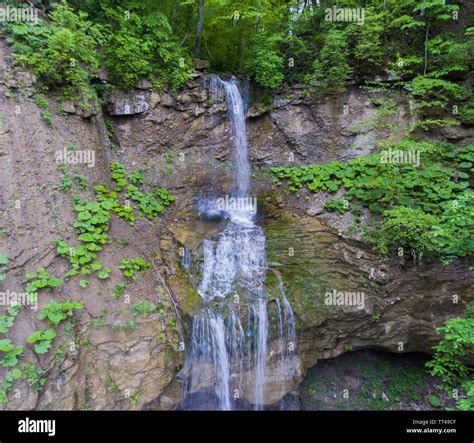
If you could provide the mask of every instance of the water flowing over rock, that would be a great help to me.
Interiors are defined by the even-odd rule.
[[[206,306],[193,315],[191,352],[187,356],[183,371],[185,380],[185,396],[182,407],[186,409],[217,409],[228,410],[243,407],[244,402],[253,404],[253,409],[261,409],[267,402],[266,385],[267,365],[273,355],[278,355],[277,364],[286,371],[288,376],[299,376],[298,363],[296,370],[288,371],[288,362],[294,362],[292,354],[296,352],[296,341],[294,315],[281,285],[281,302],[277,297],[278,317],[274,330],[276,347],[269,353],[269,336],[270,328],[266,295],[264,287],[266,272],[265,236],[262,228],[253,223],[254,214],[241,209],[225,208],[224,213],[231,221],[216,239],[206,238],[203,242],[203,259],[201,280],[197,289]],[[214,100],[225,96],[228,116],[231,126],[234,150],[234,185],[231,193],[238,197],[247,197],[250,189],[250,175],[244,106],[235,77],[227,82],[212,76],[209,87]],[[212,204],[207,201],[201,207],[208,211],[212,210]]]

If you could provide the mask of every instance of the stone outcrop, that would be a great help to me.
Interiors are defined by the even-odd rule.
[[[36,79],[28,73],[19,74],[19,67],[4,62],[5,46],[0,47],[0,166],[1,252],[7,252],[11,259],[6,281],[0,283],[1,290],[21,291],[23,275],[42,266],[55,276],[65,275],[68,263],[56,256],[53,240],[62,239],[75,244],[74,217],[70,202],[71,195],[61,190],[63,174],[54,160],[54,153],[68,146],[95,152],[96,166],[78,165],[69,167],[68,174],[86,176],[89,184],[83,198],[93,199],[93,185],[109,179],[108,162],[121,161],[129,171],[144,168],[151,180],[168,189],[176,198],[175,204],[155,225],[140,220],[135,228],[114,217],[109,232],[116,240],[101,253],[101,260],[114,270],[113,279],[92,281],[86,290],[79,288],[74,278],[40,299],[40,308],[51,299],[73,298],[86,304],[68,328],[61,328],[53,349],[62,349],[62,353],[38,356],[28,344],[22,361],[35,364],[44,369],[46,380],[40,393],[24,381],[16,382],[22,397],[12,397],[6,409],[56,408],[125,409],[129,408],[174,409],[180,400],[179,373],[184,355],[178,346],[188,338],[177,322],[168,295],[154,270],[126,287],[131,303],[114,299],[114,285],[121,279],[117,267],[123,257],[151,256],[172,291],[186,320],[201,301],[180,264],[180,247],[187,246],[197,255],[201,239],[211,230],[218,232],[221,226],[202,222],[196,215],[196,197],[212,193],[224,193],[229,186],[231,149],[224,102],[214,102],[204,86],[204,74],[196,72],[186,87],[176,95],[155,92],[143,81],[130,91],[113,90],[106,98],[106,110],[113,124],[112,141],[108,139],[101,110],[81,117],[75,104],[50,102],[53,109],[63,108],[67,115],[53,115],[52,127],[47,125],[32,98]],[[293,361],[304,371],[319,359],[338,355],[351,349],[376,347],[395,352],[428,351],[438,339],[434,329],[448,318],[460,314],[465,303],[472,298],[472,274],[463,260],[445,267],[435,264],[412,265],[382,261],[361,243],[344,238],[318,220],[320,204],[298,205],[267,179],[256,175],[253,192],[264,197],[259,221],[266,231],[269,268],[282,275],[287,295],[297,316],[299,357]],[[253,166],[274,166],[345,159],[371,151],[375,140],[386,138],[387,128],[360,124],[375,119],[380,98],[354,87],[344,95],[320,100],[304,98],[298,90],[275,96],[270,110],[256,106],[250,107],[248,124],[250,155]],[[22,310],[8,338],[20,344],[35,330],[46,326],[32,310]],[[364,292],[366,298],[362,309],[325,305],[325,293],[332,291]],[[271,404],[293,388],[273,368],[271,359],[267,368],[267,401]],[[157,302],[157,290],[164,313],[138,317],[131,312],[131,304],[141,301]],[[408,103],[397,117],[402,131],[411,121]],[[275,290],[276,276],[269,271],[268,290]],[[462,144],[473,135],[466,131],[458,141]],[[459,296],[459,304],[452,303],[454,293]],[[20,92],[15,102],[12,91]]]

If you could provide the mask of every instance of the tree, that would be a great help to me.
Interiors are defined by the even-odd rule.
[[[194,55],[198,58],[200,57],[201,51],[201,43],[202,39],[203,23],[204,1],[205,0],[198,0],[198,17],[196,29],[196,35],[195,42]]]
[[[344,32],[338,29],[330,29],[326,35],[323,46],[313,64],[311,73],[307,78],[307,82],[321,92],[337,93],[342,91],[346,88],[347,81],[352,70],[348,63],[348,58],[349,52],[346,35]]]

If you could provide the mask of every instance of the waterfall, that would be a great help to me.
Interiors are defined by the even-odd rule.
[[[248,145],[246,131],[245,114],[245,110],[242,98],[238,88],[238,84],[234,76],[230,81],[222,81],[225,92],[227,107],[227,113],[231,126],[234,149],[234,164],[235,168],[234,181],[234,190],[237,197],[244,197],[248,196],[250,180],[250,167],[248,159]]]
[[[264,231],[254,223],[255,212],[247,206],[237,208],[231,207],[219,208],[230,219],[226,227],[218,236],[205,239],[202,245],[203,261],[201,268],[201,278],[197,290],[205,304],[204,308],[193,316],[191,350],[187,353],[183,370],[185,380],[182,407],[186,409],[235,409],[240,403],[251,404],[254,409],[262,409],[265,404],[265,373],[269,358],[269,326],[267,294],[264,287],[267,269]],[[236,78],[225,82],[214,76],[209,79],[208,89],[215,99],[225,99],[227,106],[227,114],[232,135],[234,168],[232,196],[245,199],[249,199],[250,185],[250,170],[245,118],[245,109]],[[283,290],[283,282],[279,280],[279,293],[275,300],[279,319],[275,331],[276,341],[281,348],[279,365],[284,369],[285,359],[290,358],[296,344],[296,338],[293,312]],[[217,211],[216,202],[207,200],[199,205],[207,211]],[[187,256],[183,261],[183,268],[190,268]]]

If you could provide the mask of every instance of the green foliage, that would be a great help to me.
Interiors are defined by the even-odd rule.
[[[142,274],[152,265],[141,258],[137,257],[137,258],[130,259],[124,258],[119,266],[119,269],[122,270],[123,275],[128,278],[135,279],[138,274]]]
[[[474,193],[470,192],[465,192],[455,199],[449,202],[442,204],[444,210],[437,224],[433,227],[432,234],[432,241],[436,250],[445,257],[445,261],[449,261],[458,256],[468,256],[474,249],[474,238],[473,234],[474,218]]]
[[[87,288],[88,284],[89,286],[89,281],[84,279],[83,279],[79,281],[79,286],[82,288]]]
[[[46,381],[46,377],[44,376],[45,372],[35,364],[27,364],[22,366],[23,378],[38,392],[40,392]]]
[[[48,102],[47,98],[43,95],[42,94],[38,94],[34,96],[34,101],[37,106],[44,110],[47,110],[49,105]]]
[[[0,253],[0,281],[2,281],[6,279],[6,266],[7,266],[9,262],[9,258],[7,254]]]
[[[349,210],[350,208],[349,202],[347,200],[339,199],[335,199],[327,202],[324,207],[326,209],[329,211],[336,211],[340,214],[343,214]]]
[[[246,70],[249,76],[261,87],[273,89],[281,86],[284,79],[283,67],[284,63],[283,59],[279,52],[278,47],[279,36],[269,36],[263,33],[257,35],[250,54],[246,63]]]
[[[444,335],[439,343],[433,347],[435,352],[432,360],[426,364],[433,376],[438,376],[448,385],[455,385],[467,377],[472,373],[472,369],[465,364],[465,359],[472,356],[472,351],[474,344],[474,305],[471,303],[464,317],[454,318],[447,321],[443,327],[436,329],[437,333]]]
[[[132,319],[127,322],[123,324],[116,324],[112,326],[112,330],[115,331],[122,331],[127,332],[135,330],[137,326],[135,319]]]
[[[46,328],[39,330],[35,331],[31,336],[26,339],[27,342],[34,344],[34,349],[37,354],[43,354],[47,352],[51,347],[53,339],[56,337],[56,332],[54,329]]]
[[[88,187],[89,183],[89,181],[88,177],[78,174],[74,174],[73,178],[76,182],[78,186],[81,191],[86,191]]]
[[[0,318],[0,333],[6,334],[13,326],[16,318],[21,308],[21,304],[17,304],[13,305],[10,305],[7,310],[7,315],[1,315]]]
[[[8,339],[2,339],[0,342],[0,366],[7,367],[11,367],[16,365],[18,356],[22,354],[24,350],[23,346],[19,345],[15,345]]]
[[[149,315],[154,313],[158,311],[158,307],[154,304],[147,301],[136,302],[132,307],[132,311],[134,315]]]
[[[65,276],[68,277],[80,274],[83,275],[89,275],[93,271],[97,271],[102,268],[102,264],[96,260],[97,252],[102,250],[102,245],[106,244],[109,240],[107,233],[109,226],[110,216],[109,212],[111,205],[107,202],[96,202],[92,201],[85,204],[78,203],[73,206],[78,216],[74,225],[80,234],[78,239],[85,244],[73,247],[62,241],[56,241],[58,255],[66,257],[70,261],[72,268]]]
[[[8,394],[17,379],[21,377],[21,371],[17,368],[6,372],[4,380],[0,380],[0,405],[4,405],[8,400]]]
[[[43,82],[47,88],[61,86],[65,98],[72,98],[78,95],[86,99],[93,97],[93,93],[89,85],[91,78],[97,74],[99,67],[99,56],[96,50],[97,46],[103,43],[104,39],[101,28],[87,19],[87,14],[80,12],[76,12],[64,1],[52,5],[52,11],[49,15],[50,23],[41,21],[37,24],[22,22],[15,23],[9,26],[10,35],[9,42],[13,44],[13,51],[17,60],[26,66],[31,67],[33,71]]]
[[[68,316],[72,316],[73,312],[72,313],[73,309],[82,309],[84,305],[78,302],[69,300],[65,301],[59,303],[53,300],[46,304],[40,313],[39,320],[46,320],[53,325],[57,325],[67,318]]]
[[[106,381],[106,385],[111,388],[111,390],[114,395],[118,395],[120,393],[120,389],[116,382],[109,376]]]
[[[445,262],[468,255],[474,250],[471,228],[474,222],[473,195],[468,182],[472,168],[474,147],[457,148],[447,145],[422,141],[405,140],[398,143],[382,143],[383,150],[378,153],[353,159],[344,164],[337,161],[326,164],[287,168],[271,168],[270,173],[277,178],[289,180],[289,189],[295,192],[304,187],[313,192],[327,191],[334,194],[341,188],[345,190],[344,200],[334,200],[326,203],[326,209],[342,213],[345,200],[368,208],[371,212],[383,216],[379,228],[367,234],[367,239],[384,255],[398,247],[410,249],[417,255],[441,256]],[[391,151],[401,153],[399,157],[415,159],[417,154],[421,163],[388,161],[386,153]]]
[[[63,192],[69,192],[71,189],[72,185],[71,181],[68,176],[64,176],[61,180],[60,185],[60,190]]]
[[[42,119],[50,126],[52,126],[53,120],[53,118],[51,112],[47,111],[43,111],[41,115]]]
[[[123,294],[125,290],[125,285],[121,284],[116,284],[113,291],[115,299],[118,300]]]
[[[101,279],[107,279],[112,271],[111,270],[110,268],[106,267],[98,273],[98,277]]]
[[[165,211],[165,207],[169,205],[175,198],[169,194],[167,190],[158,187],[153,193],[146,193],[139,191],[137,187],[133,185],[129,185],[127,188],[127,192],[125,198],[135,201],[138,204],[139,214],[144,217],[150,220],[155,220],[157,216]]]
[[[396,244],[407,250],[413,249],[419,253],[424,253],[433,249],[431,241],[431,233],[432,227],[436,224],[437,219],[434,215],[427,213],[420,209],[402,206],[399,206],[392,209],[384,211],[384,217],[380,231],[373,235],[373,242],[376,246],[376,249],[384,255],[388,255],[388,246]]]
[[[134,213],[134,209],[130,203],[132,201],[138,204],[139,215],[153,221],[157,216],[165,211],[165,207],[170,205],[175,198],[162,188],[156,188],[154,192],[150,193],[141,191],[138,186],[142,186],[146,184],[142,174],[138,170],[127,175],[124,165],[116,162],[111,162],[110,169],[112,173],[111,177],[117,183],[111,192],[103,184],[95,187],[98,200],[102,202],[106,202],[117,216],[127,221],[134,226],[136,218]],[[121,202],[118,195],[126,189],[123,204]]]
[[[364,22],[327,22],[325,10],[335,4],[327,1],[319,3],[303,0],[208,0],[204,2],[202,34],[197,38],[198,2],[189,0],[178,2],[166,1],[162,2],[123,0],[114,3],[109,0],[70,0],[53,5],[49,20],[35,25],[24,23],[8,24],[9,40],[19,61],[31,67],[47,87],[63,87],[66,96],[73,96],[74,89],[87,98],[95,96],[102,86],[96,82],[100,62],[104,63],[113,81],[123,87],[133,86],[141,77],[147,77],[157,87],[169,86],[175,91],[188,80],[191,69],[191,55],[208,61],[215,72],[230,72],[249,77],[262,88],[276,88],[284,84],[301,83],[305,78],[311,92],[338,92],[345,89],[349,76],[361,81],[385,74],[399,77],[393,87],[405,86],[418,77],[433,80],[440,79],[448,83],[472,69],[474,57],[474,32],[472,27],[453,26],[453,12],[460,12],[461,0],[447,5],[440,1],[398,0],[338,0],[337,8],[364,8]],[[439,118],[432,118],[434,124]]]
[[[319,92],[336,93],[345,90],[347,82],[352,70],[348,62],[348,47],[346,34],[337,29],[329,31],[325,37],[324,44],[317,58],[314,62],[312,71],[307,78],[307,82]]]
[[[474,378],[472,377],[462,383],[462,387],[466,390],[467,398],[459,399],[456,406],[458,410],[467,411],[474,411]]]
[[[430,405],[434,407],[439,408],[441,405],[441,401],[438,395],[429,395],[427,399]]]
[[[9,330],[13,326],[15,318],[11,316],[7,316],[4,315],[0,316],[0,333],[4,333],[6,334]]]
[[[163,13],[157,10],[141,15],[139,5],[128,4],[126,8],[105,8],[110,26],[106,45],[104,49],[105,60],[108,70],[123,86],[128,87],[133,85],[142,77],[147,77],[154,81],[156,87],[168,85],[175,90],[188,80],[190,72],[190,61],[188,55],[180,47],[167,18]]]
[[[43,289],[50,291],[54,288],[59,286],[62,284],[62,280],[58,278],[53,277],[47,273],[44,268],[40,267],[35,273],[27,273],[24,278],[24,282],[28,283],[27,284],[26,289],[29,293],[35,293]]]
[[[441,79],[423,75],[419,75],[413,79],[407,87],[409,87],[412,95],[417,99],[416,107],[420,114],[423,120],[428,120],[423,123],[422,129],[425,129],[434,126],[443,126],[448,126],[447,121],[441,118],[433,118],[443,114],[446,110],[449,104],[455,104],[466,99],[469,94],[468,90],[452,82]]]

